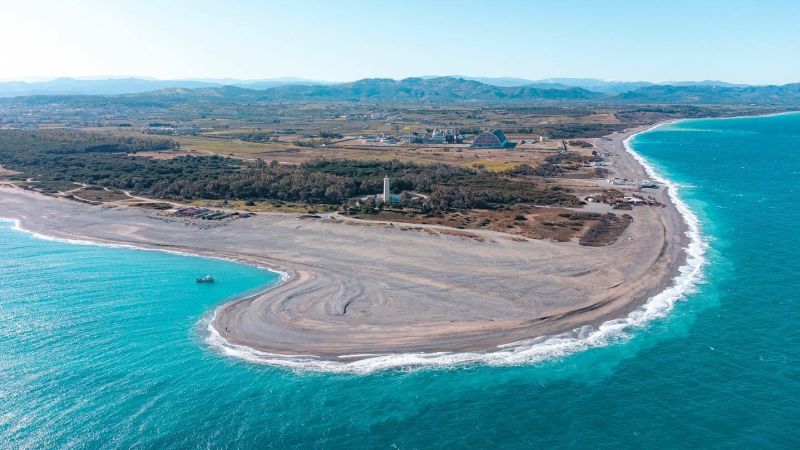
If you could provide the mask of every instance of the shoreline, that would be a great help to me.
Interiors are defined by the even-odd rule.
[[[363,352],[315,355],[303,352],[274,353],[242,344],[233,339],[225,339],[219,332],[220,314],[233,306],[240,306],[261,300],[276,291],[307,282],[312,271],[296,270],[297,261],[288,261],[292,267],[285,267],[274,257],[262,258],[234,253],[225,254],[213,249],[207,250],[198,247],[168,246],[132,240],[128,242],[75,233],[62,233],[61,239],[87,238],[84,242],[178,253],[231,260],[274,270],[279,267],[284,275],[282,281],[255,294],[228,302],[214,309],[208,319],[206,341],[222,353],[254,361],[302,369],[353,372],[366,372],[394,367],[423,366],[438,366],[467,363],[516,364],[536,361],[577,351],[587,347],[601,345],[614,335],[620,335],[625,330],[668,312],[675,300],[680,297],[697,281],[703,262],[692,263],[691,259],[702,258],[702,245],[695,217],[678,196],[676,186],[653,171],[646,161],[633,151],[627,143],[635,135],[664,125],[664,123],[618,133],[617,142],[621,142],[626,153],[652,178],[664,183],[670,199],[667,209],[675,209],[681,219],[680,235],[695,233],[694,237],[680,238],[679,255],[656,285],[644,288],[642,293],[602,314],[598,314],[577,328],[570,325],[581,322],[575,315],[583,317],[581,308],[569,307],[549,311],[547,319],[554,317],[562,323],[548,329],[554,332],[531,336],[526,339],[501,342],[486,346],[479,350],[467,347],[460,351],[412,351],[397,352]],[[613,299],[605,303],[590,305],[589,311],[606,307],[620,299]],[[678,296],[663,304],[652,306],[658,300],[663,303],[663,296]],[[557,244],[537,242],[536,247]],[[686,286],[679,282],[680,278],[687,279]],[[38,230],[25,230],[42,236]],[[691,245],[699,246],[699,255]],[[24,223],[17,218],[17,224]]]

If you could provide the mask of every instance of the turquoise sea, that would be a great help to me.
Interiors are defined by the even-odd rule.
[[[665,316],[591,344],[588,349],[534,363],[505,366],[470,364],[444,368],[382,370],[365,375],[296,370],[248,362],[222,354],[207,343],[205,321],[215,304],[278,281],[274,273],[229,262],[148,251],[81,245],[41,239],[13,229],[12,222],[0,222],[0,448],[429,448],[433,447],[580,448],[800,448],[800,210],[796,206],[800,185],[800,113],[770,117],[683,121],[636,136],[630,143],[660,174],[679,184],[680,194],[700,220],[707,247],[703,282]],[[194,284],[194,277],[211,272],[219,281],[211,286]]]

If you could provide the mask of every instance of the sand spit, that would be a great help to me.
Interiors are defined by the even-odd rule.
[[[299,219],[296,214],[263,214],[205,229],[155,217],[155,213],[138,208],[92,206],[5,187],[0,188],[0,216],[17,219],[26,230],[57,237],[169,250],[234,259],[283,271],[288,275],[285,282],[258,295],[228,303],[215,311],[209,325],[214,338],[232,354],[247,349],[249,358],[260,355],[268,362],[283,354],[302,361],[349,363],[390,356],[501,352],[509,343],[526,342],[561,333],[578,333],[625,316],[674,284],[681,265],[686,261],[687,225],[664,188],[655,196],[668,207],[639,207],[630,212],[635,220],[618,241],[609,247],[583,247],[574,242],[514,241],[507,235],[489,231],[469,231],[486,239],[480,240],[443,234],[414,233],[388,226],[356,226],[328,221]],[[623,147],[623,139],[644,128],[595,140],[602,150],[613,153],[613,175],[633,179],[649,178],[644,167]]]

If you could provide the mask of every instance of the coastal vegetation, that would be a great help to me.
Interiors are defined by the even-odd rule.
[[[623,214],[619,216],[613,213],[608,213],[596,218],[597,220],[579,240],[580,244],[586,246],[604,246],[614,242],[630,224],[634,220],[629,214]]]
[[[216,155],[204,156],[181,156],[163,159],[140,156],[135,152],[171,150],[176,144],[169,139],[120,137],[65,130],[42,130],[34,132],[15,130],[0,131],[0,165],[15,172],[14,179],[33,181],[46,188],[79,183],[123,190],[155,198],[182,200],[204,199],[271,200],[340,205],[351,199],[381,193],[383,176],[393,178],[394,193],[413,192],[424,195],[424,201],[414,203],[411,196],[400,196],[403,206],[413,207],[423,212],[456,211],[476,208],[493,209],[520,203],[543,205],[577,206],[580,202],[577,197],[559,186],[544,186],[526,178],[524,171],[498,173],[442,164],[426,165],[396,161],[357,161],[344,159],[314,160],[301,164],[280,164],[276,162],[250,161]],[[542,173],[557,173],[554,164],[546,163],[538,170]]]
[[[532,239],[579,240],[585,245],[611,244],[628,225],[620,210],[617,217],[571,219],[558,216],[584,204],[582,198],[615,205],[618,210],[632,207],[618,200],[625,194],[595,186],[610,175],[603,149],[606,134],[646,123],[678,117],[729,115],[741,113],[742,106],[727,106],[590,104],[581,102],[468,104],[336,102],[276,102],[254,98],[245,89],[229,88],[190,92],[164,92],[114,96],[71,96],[0,99],[0,174],[19,186],[80,201],[135,203],[131,196],[146,197],[169,209],[167,201],[201,207],[232,208],[254,212],[276,211],[297,213],[338,211],[348,216],[375,221],[440,225],[463,229],[486,229]],[[476,149],[469,146],[476,135],[490,128],[502,129],[516,146],[512,149]],[[461,143],[433,140],[433,134],[444,131],[461,135]],[[383,202],[383,177],[391,178],[392,203]]]

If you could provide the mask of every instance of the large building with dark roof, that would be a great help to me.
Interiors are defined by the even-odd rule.
[[[494,129],[482,133],[477,136],[471,145],[472,148],[515,148],[516,143],[509,142],[504,133],[498,129]]]

